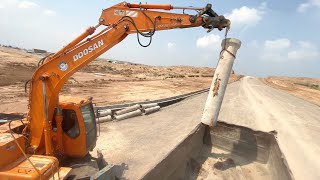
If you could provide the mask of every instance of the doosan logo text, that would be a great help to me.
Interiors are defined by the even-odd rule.
[[[96,44],[95,42],[92,46],[90,46],[77,54],[73,56],[73,60],[76,61],[81,58],[87,55],[92,52],[96,49],[100,47],[104,44],[103,40],[99,40]]]

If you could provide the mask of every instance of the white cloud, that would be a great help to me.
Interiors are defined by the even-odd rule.
[[[300,60],[304,58],[307,54],[305,52],[298,50],[294,50],[289,52],[288,53],[288,59],[295,60]]]
[[[291,44],[290,40],[289,40],[285,38],[280,38],[282,39],[270,40],[266,40],[264,44],[264,47],[267,49],[282,49],[289,48]]]
[[[260,48],[260,46],[257,40],[253,40],[251,41],[247,44],[251,47],[256,48]]]
[[[199,48],[206,48],[211,46],[216,47],[220,45],[222,39],[219,35],[211,34],[210,35],[206,35],[202,37],[197,39],[196,46]]]
[[[311,0],[314,5],[319,6],[320,6],[320,0]]]
[[[309,8],[316,7],[320,8],[320,0],[308,0],[307,2],[303,3],[302,3],[298,6],[297,11],[301,13],[306,12]]]
[[[286,54],[277,52],[278,53],[273,52],[269,52],[263,51],[261,55],[260,56],[261,59],[265,61],[276,62],[283,62],[287,61]]]
[[[299,5],[297,9],[298,12],[306,12],[309,7],[311,7],[311,4],[309,3],[303,3]]]
[[[33,2],[27,1],[21,1],[23,2],[19,2],[17,7],[23,9],[27,9],[31,8],[40,7],[39,5]]]
[[[263,60],[277,62],[283,62],[293,60],[313,60],[320,57],[320,53],[318,52],[318,48],[313,44],[309,42],[305,41],[291,42],[289,39],[285,38],[280,38],[282,39],[272,40],[266,40],[264,44],[264,47],[261,52],[260,58]]]
[[[170,49],[174,49],[176,46],[176,44],[171,42],[168,42],[167,46],[169,50]]]
[[[267,8],[267,4],[268,3],[264,2],[257,8],[251,8],[246,6],[242,6],[242,7],[237,9],[233,9],[231,13],[225,15],[227,18],[231,20],[231,26],[239,27],[241,28],[245,28],[256,25],[257,24],[262,20],[262,16],[265,12],[266,6]]]
[[[288,52],[288,59],[291,60],[308,60],[318,58],[319,56],[318,50],[316,46],[309,42],[304,41],[300,41],[299,44],[299,48]]]
[[[47,16],[55,16],[56,14],[56,12],[52,10],[48,9],[47,9],[43,11],[43,14]]]
[[[259,7],[260,10],[263,11],[267,8],[267,2],[262,2]]]
[[[18,2],[16,1],[18,0],[0,0],[0,9],[4,9],[7,8],[5,9],[12,7],[16,7]]]
[[[287,52],[288,50],[291,46],[291,42],[289,39],[285,38],[278,38],[280,39],[270,40],[266,40],[264,43],[262,50],[261,56],[260,56],[262,60],[277,62],[280,62],[287,61]]]

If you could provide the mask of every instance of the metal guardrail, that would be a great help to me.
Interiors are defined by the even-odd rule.
[[[95,107],[95,111],[103,110],[108,109],[112,109],[110,110],[114,111],[138,104],[146,104],[155,103],[159,104],[160,107],[165,107],[178,102],[192,96],[206,92],[210,91],[208,87],[207,89],[205,89],[189,93],[172,97],[149,101],[136,102],[132,103],[122,104],[111,105],[101,106],[97,106]]]

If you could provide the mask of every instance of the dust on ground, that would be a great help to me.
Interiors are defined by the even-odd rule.
[[[287,92],[288,93],[308,101],[317,105],[320,106],[320,79],[312,78],[301,77],[297,78],[291,77],[269,77],[262,80],[268,85],[274,88],[280,89]]]
[[[126,62],[115,62],[100,58],[92,62],[71,77],[66,83],[61,92],[62,95],[74,95],[84,97],[94,97],[94,102],[98,105],[107,105],[159,99],[183,94],[207,88],[209,87],[214,73],[213,68],[203,67],[179,66],[152,66],[137,64],[133,64]],[[5,113],[25,113],[28,109],[28,93],[25,92],[25,82],[31,79],[33,72],[36,70],[38,62],[45,55],[41,55],[28,53],[23,50],[15,49],[4,47],[0,47],[0,101],[2,104],[0,107],[0,112]],[[236,81],[243,76],[232,74],[229,82]],[[27,92],[29,86],[27,85]]]
[[[191,159],[190,163],[190,170],[187,179],[200,180],[209,180],[230,179],[235,180],[240,179],[255,180],[259,179],[260,180],[266,180],[271,179],[267,169],[266,164],[255,162],[249,162],[244,157],[238,156],[234,154],[230,154],[226,151],[208,145],[204,145],[201,150],[201,151],[196,159]]]

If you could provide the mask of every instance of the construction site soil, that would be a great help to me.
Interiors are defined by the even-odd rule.
[[[209,87],[211,82],[214,71],[213,68],[205,67],[175,66],[168,67],[160,66],[152,66],[113,61],[109,61],[106,59],[97,59],[84,68],[80,71],[75,73],[66,83],[61,93],[63,95],[75,95],[85,97],[93,96],[96,105],[108,105],[159,99],[183,94],[203,89]],[[0,113],[23,113],[27,112],[28,98],[29,94],[25,92],[25,82],[31,79],[33,73],[37,68],[38,61],[45,55],[34,54],[28,53],[24,50],[5,47],[0,47],[0,100],[3,104],[0,107]],[[280,89],[315,104],[320,105],[320,79],[307,78],[269,77],[262,80],[268,85],[274,88]],[[230,83],[238,80],[243,76],[232,74],[230,78]]]
[[[311,78],[301,77],[297,78],[289,77],[268,77],[263,80],[266,84],[274,88],[282,90],[286,92],[302,99],[306,100],[319,106],[320,106],[320,78]]]
[[[96,105],[108,105],[159,99],[183,94],[207,88],[210,86],[214,69],[205,67],[174,66],[170,67],[152,66],[111,61],[104,59],[99,59],[94,61],[79,72],[75,73],[66,83],[60,94],[87,97],[92,96]],[[193,97],[181,104],[176,104],[175,110],[166,112],[166,108],[154,116],[160,116],[162,121],[153,122],[151,116],[142,118],[138,120],[123,121],[115,123],[111,122],[100,128],[102,137],[109,134],[112,140],[106,141],[103,137],[99,139],[97,145],[100,150],[107,148],[108,142],[115,151],[110,154],[111,148],[103,155],[112,163],[123,162],[123,157],[130,165],[130,171],[122,172],[124,176],[133,177],[143,177],[147,179],[156,179],[151,177],[159,177],[162,167],[165,173],[167,166],[161,166],[176,159],[170,158],[166,161],[151,162],[156,160],[155,154],[159,154],[160,160],[164,154],[170,153],[167,157],[173,157],[188,149],[183,145],[196,145],[196,143],[190,143],[187,138],[181,141],[199,122],[201,114],[202,108],[205,100],[192,102]],[[278,147],[274,150],[272,146],[265,146],[271,149],[260,148],[258,141],[246,149],[253,151],[255,153],[249,153],[249,160],[227,151],[230,145],[231,150],[235,149],[233,140],[230,144],[220,143],[221,147],[216,147],[219,143],[210,141],[202,143],[204,128],[200,126],[199,130],[191,134],[197,140],[194,142],[201,142],[197,148],[198,153],[189,161],[181,164],[175,163],[176,167],[184,167],[188,173],[183,175],[189,179],[292,179],[288,168],[288,174],[282,174],[287,167],[282,164],[275,164],[283,159],[281,151]],[[28,111],[28,92],[25,92],[25,82],[31,79],[33,73],[37,68],[38,61],[45,55],[29,54],[22,50],[3,47],[0,47],[0,100],[2,104],[0,108],[0,119],[17,118],[17,113],[24,114]],[[320,102],[319,79],[303,78],[271,77],[263,80],[267,85],[290,93],[315,104]],[[150,153],[149,163],[150,167],[143,167],[149,164],[144,158],[139,158],[136,163],[135,159],[144,154],[140,154],[139,148],[143,148],[149,152],[153,148],[142,146],[140,141],[150,141],[153,137],[158,140],[160,134],[164,134],[163,139],[165,143],[141,143],[155,146],[154,153]],[[240,81],[245,86],[250,77],[232,74],[228,82]],[[156,168],[150,170],[146,175],[142,173],[146,171],[135,171],[135,163],[142,166],[136,166],[145,169],[152,167],[157,164]],[[256,160],[265,155],[259,152],[270,151],[270,160],[266,157],[262,164]],[[210,134],[211,139],[219,139],[225,130]],[[185,117],[193,118],[189,125],[185,127]],[[182,131],[182,128],[174,124],[179,124],[176,118],[181,121],[186,131]],[[242,132],[238,137],[246,137],[242,127],[240,130],[230,132]],[[182,170],[177,168],[171,174],[173,178]],[[164,144],[169,147],[168,139],[173,140],[171,147],[163,150]],[[182,149],[176,148],[171,152],[171,148],[179,142]],[[128,153],[127,148],[136,145],[135,151]],[[257,133],[249,130],[249,140]],[[122,130],[114,133],[112,128],[119,128]],[[246,147],[241,144],[244,140],[240,138],[240,147]],[[225,139],[234,139],[227,134]],[[189,100],[189,108],[178,107],[188,105]],[[256,155],[256,159],[252,159],[252,154]],[[202,93],[203,99],[208,96]],[[241,154],[243,148],[238,148]],[[175,132],[183,133],[178,136]],[[240,108],[248,103],[244,102]],[[188,108],[190,115],[186,115]],[[120,126],[127,126],[127,130]],[[116,142],[125,139],[122,143]],[[182,157],[183,161],[189,159]],[[235,120],[239,123],[239,117]],[[169,126],[175,127],[170,130]],[[146,129],[151,132],[145,133]],[[117,157],[116,153],[122,154]],[[162,147],[163,152],[159,153]],[[169,113],[174,113],[171,117]],[[183,117],[178,118],[178,114]],[[145,124],[147,128],[142,128]],[[121,138],[116,138],[117,134]],[[200,116],[195,118],[192,116]],[[137,136],[133,136],[136,132]]]
[[[212,68],[204,67],[176,66],[167,67],[157,66],[152,66],[113,61],[111,62],[104,59],[97,59],[84,68],[80,71],[75,73],[66,83],[61,92],[62,95],[75,95],[83,97],[87,97],[92,96],[96,105],[107,105],[158,99],[179,95],[207,88],[210,86],[212,78],[214,72]],[[23,50],[4,47],[0,47],[0,100],[2,104],[0,107],[0,113],[23,113],[27,112],[28,98],[29,94],[25,92],[25,82],[31,79],[33,72],[36,70],[38,62],[45,55],[31,54]],[[229,81],[235,81],[243,76],[233,74]]]

